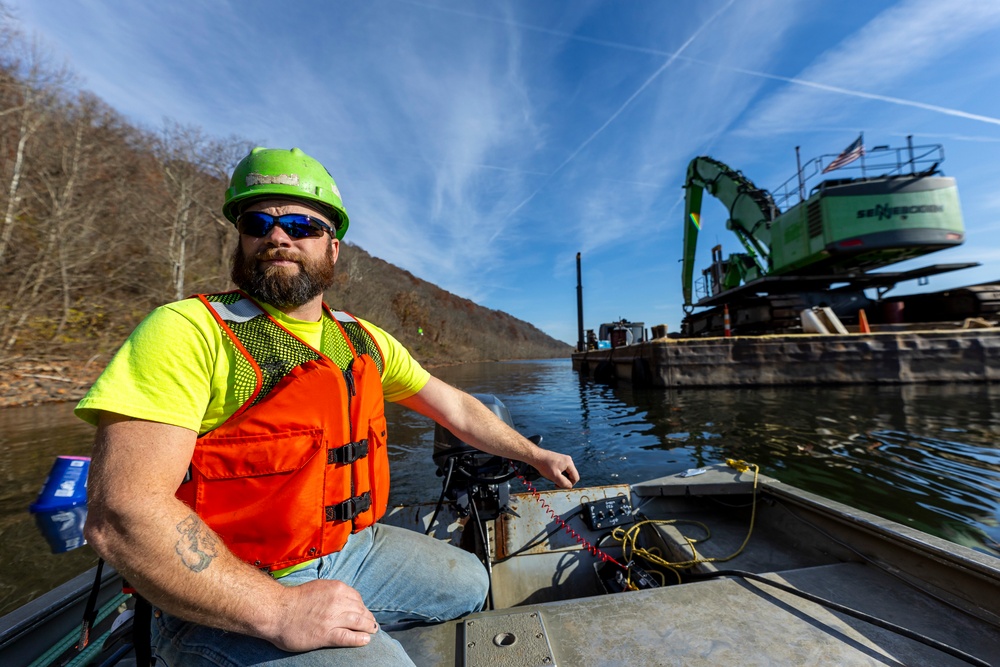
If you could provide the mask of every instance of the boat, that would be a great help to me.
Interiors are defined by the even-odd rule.
[[[445,431],[435,435],[434,460],[445,481],[438,502],[393,507],[382,521],[433,535],[480,554],[491,576],[488,609],[453,622],[388,629],[420,667],[666,665],[1000,665],[1000,559],[792,487],[760,473],[752,462],[728,460],[637,483],[539,491],[527,471],[499,458],[470,449]],[[0,665],[59,665],[70,654],[95,575],[86,573],[0,620]],[[130,660],[125,622],[113,637],[111,624],[132,601],[121,593],[121,579],[108,568],[95,595],[92,656],[70,664],[113,664],[116,659]],[[498,414],[507,409],[495,398],[479,397]],[[68,644],[51,649],[62,636]]]
[[[820,497],[756,473],[748,463],[732,461],[634,484],[512,494],[509,511],[486,525],[491,549],[493,608],[451,623],[409,629],[394,635],[420,666],[551,665],[581,667],[615,665],[1000,665],[1000,559]],[[411,508],[393,513],[393,521],[419,530],[426,512]],[[625,570],[599,556],[602,552],[624,565],[634,561],[640,569]],[[640,559],[643,549],[659,563],[678,563],[668,568]],[[615,530],[626,539],[623,545],[613,538]]]

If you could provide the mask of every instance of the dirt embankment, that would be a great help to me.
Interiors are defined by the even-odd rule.
[[[43,361],[17,358],[7,360],[0,365],[0,408],[5,407],[36,405],[43,403],[80,400],[103,369],[104,361],[83,362],[66,359],[51,359]]]

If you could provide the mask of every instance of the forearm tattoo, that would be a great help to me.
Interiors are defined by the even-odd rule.
[[[213,559],[218,555],[218,541],[203,522],[193,513],[177,524],[176,529],[181,536],[175,546],[175,551],[181,558],[184,565],[194,572],[200,572],[208,567]]]

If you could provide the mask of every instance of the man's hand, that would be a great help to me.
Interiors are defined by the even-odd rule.
[[[353,588],[339,581],[318,579],[296,586],[286,587],[289,601],[282,614],[280,625],[268,639],[278,647],[288,652],[299,652],[328,647],[359,647],[369,644],[372,635],[379,630],[373,615],[365,606],[359,593]]]
[[[528,461],[542,476],[551,481],[558,487],[566,489],[570,488],[579,481],[580,477],[570,456],[549,450],[539,449],[532,460]]]

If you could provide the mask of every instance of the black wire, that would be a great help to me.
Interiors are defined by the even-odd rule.
[[[488,540],[482,523],[479,519],[478,509],[474,498],[470,496],[470,504],[473,516],[472,518],[478,529],[478,533],[483,547],[484,563],[488,577],[488,590],[487,599],[488,609],[494,609],[492,585],[492,567]]]
[[[102,584],[102,575],[105,562],[103,558],[99,558],[96,568],[95,578],[88,597],[83,615],[81,633],[81,648],[89,644],[90,637],[96,618],[98,612],[97,607],[97,602]]]
[[[546,533],[535,538],[515,551],[508,554],[504,557],[495,561],[497,563],[504,562],[522,553],[527,550],[535,547],[539,545],[545,540],[564,529],[560,523],[557,527]],[[583,513],[583,509],[580,508],[562,517],[565,523],[570,519]]]
[[[950,655],[970,664],[982,667],[990,667],[990,664],[954,647],[911,630],[874,616],[780,583],[754,573],[738,570],[721,570],[709,573],[689,573],[692,578],[713,578],[729,576],[757,581],[805,599],[833,610],[853,617],[876,626],[896,633]]]
[[[436,519],[443,506],[443,503],[449,484],[454,466],[455,458],[450,456],[448,459],[448,465],[441,493],[425,534],[428,535],[432,532]]]
[[[595,542],[594,546],[597,548],[601,548],[605,540],[609,538],[613,537],[613,531],[604,534]]]

